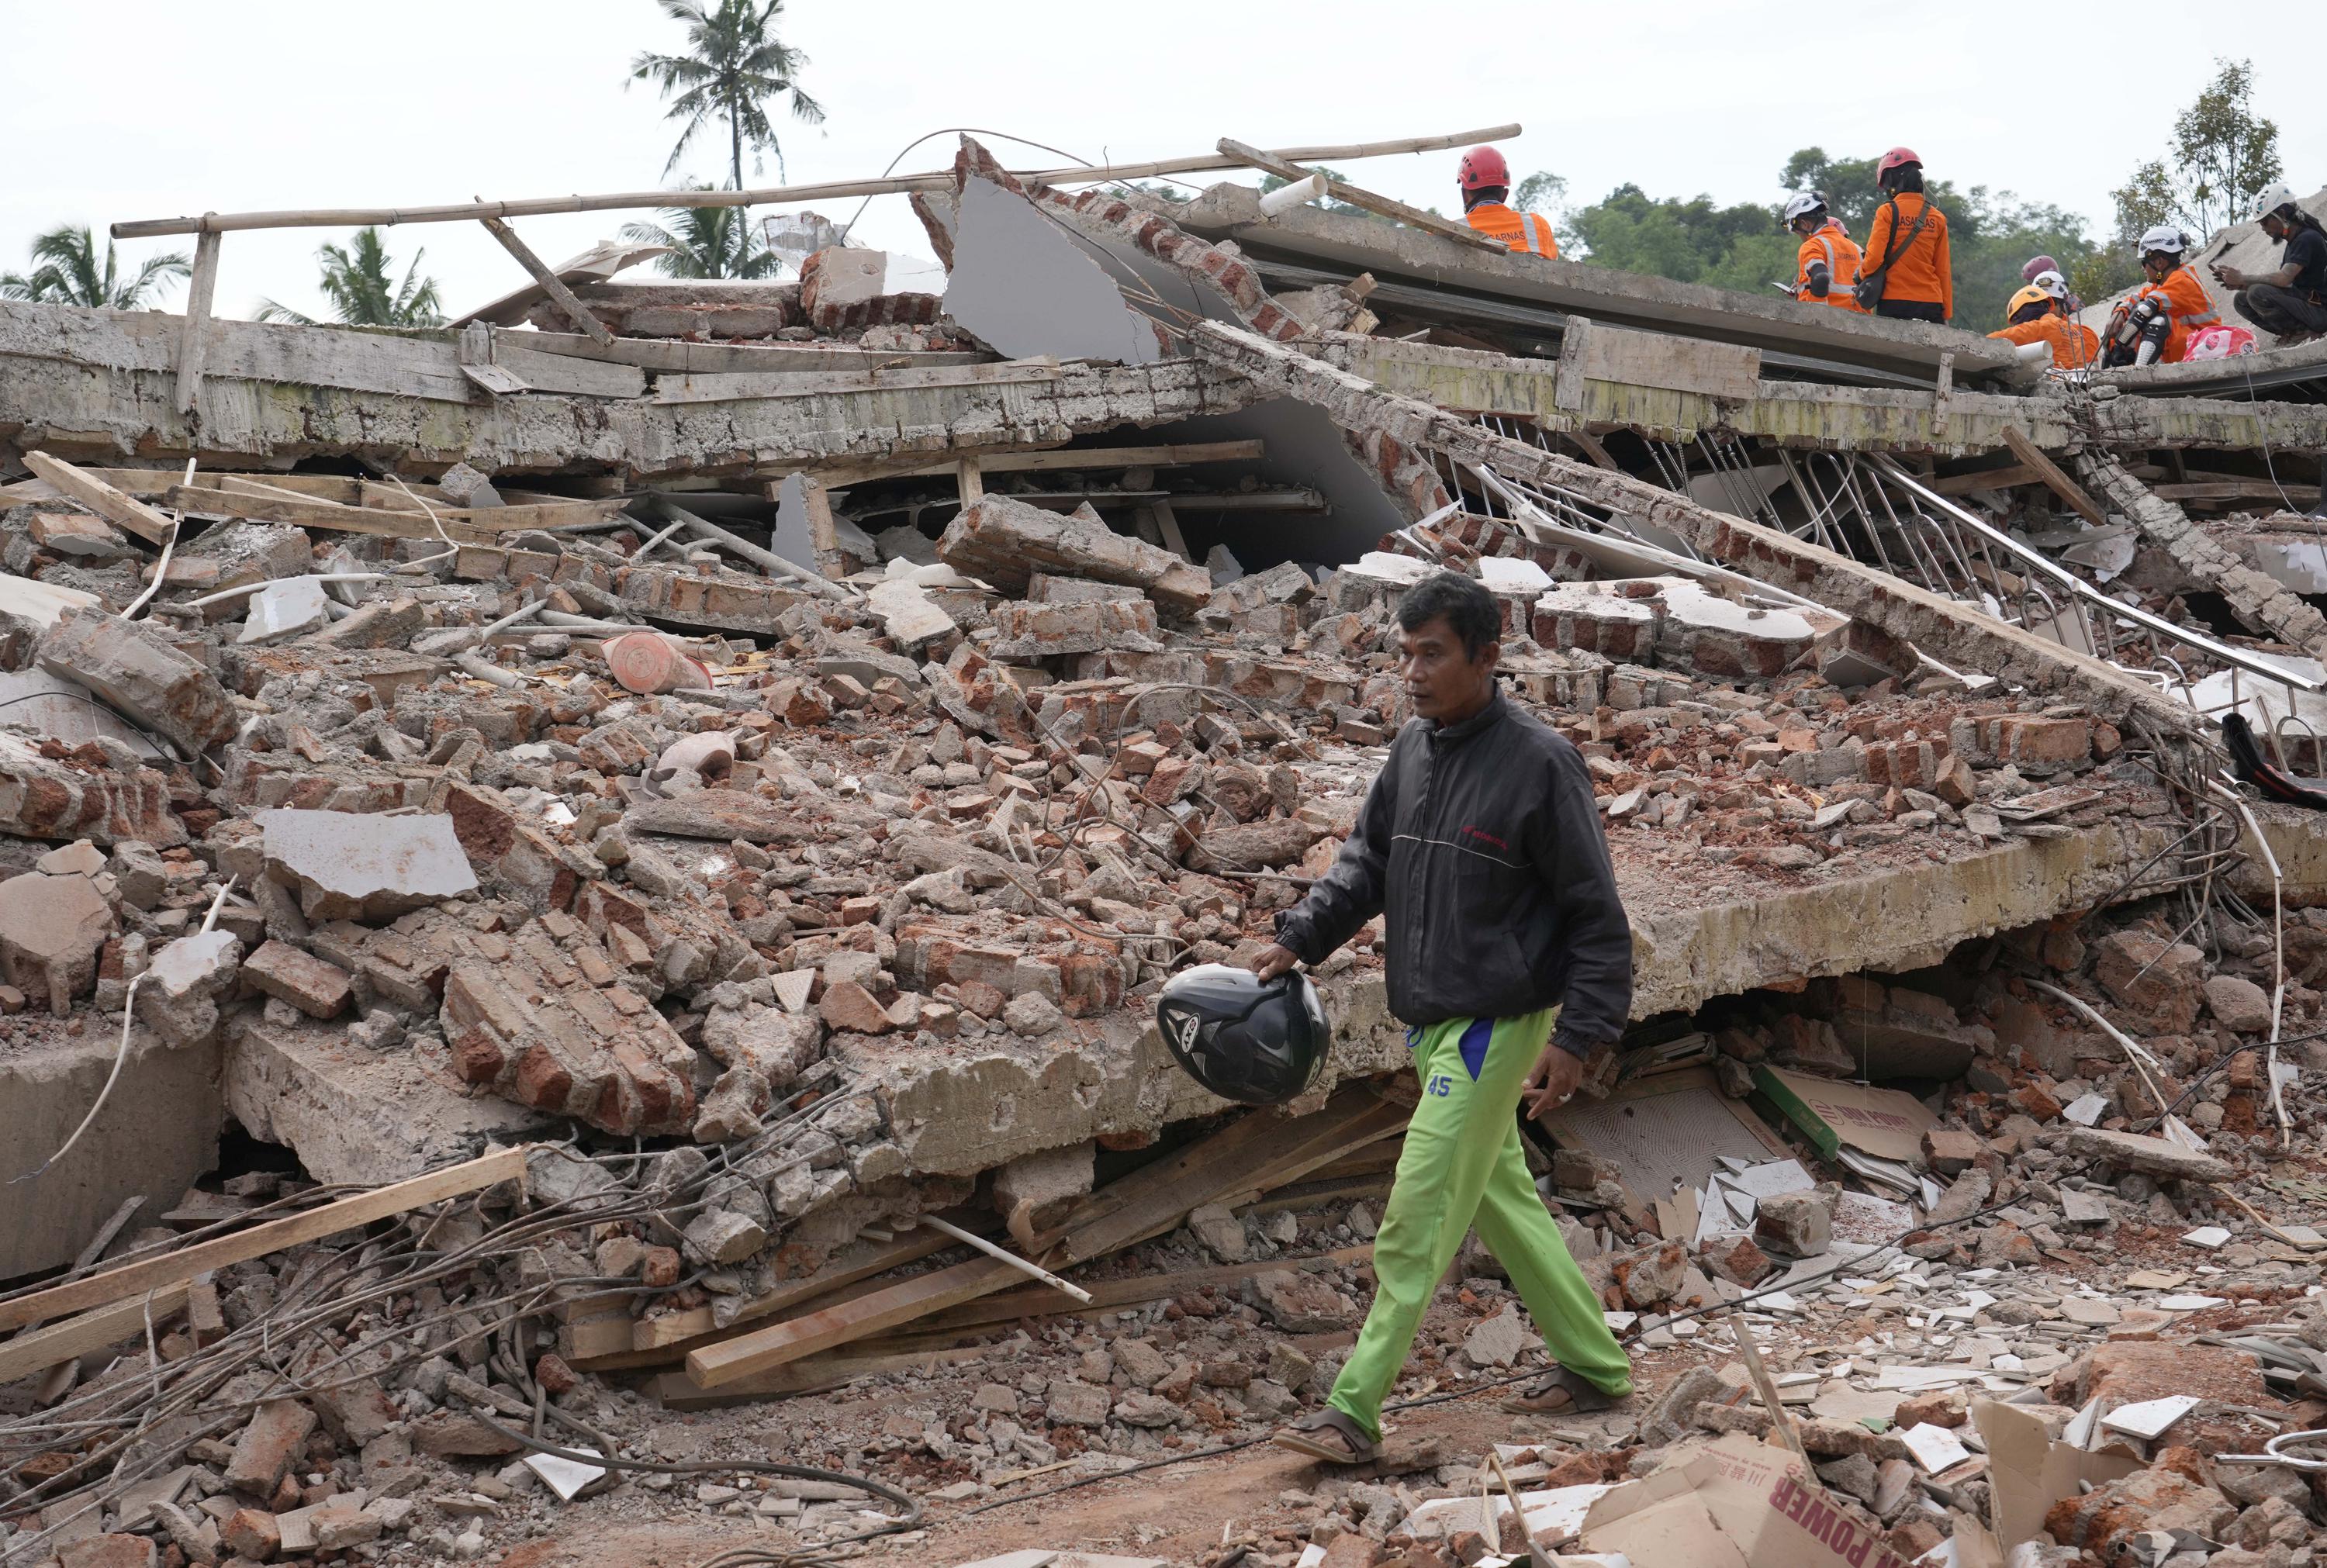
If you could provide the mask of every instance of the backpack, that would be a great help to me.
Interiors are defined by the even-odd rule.
[[[1852,291],[1854,297],[1864,310],[1873,313],[1882,299],[1890,268],[1913,242],[1927,222],[1932,209],[1930,198],[1926,196],[1920,211],[1902,238],[1899,237],[1897,200],[1895,193],[1887,204],[1893,219],[1893,237],[1881,265],[1870,272],[1862,272]]]

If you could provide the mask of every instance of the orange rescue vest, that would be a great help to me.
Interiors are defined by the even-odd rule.
[[[2179,266],[2162,283],[2145,283],[2127,297],[2128,305],[2152,295],[2163,295],[2171,328],[2158,362],[2177,363],[2185,359],[2191,336],[2196,331],[2219,322],[2221,318],[2193,270],[2186,265]]]
[[[1950,251],[1946,216],[1920,192],[1901,192],[1877,209],[1864,251],[1864,266],[1869,270],[1882,266],[1891,252],[1894,231],[1900,241],[1900,249],[1884,277],[1883,301],[1888,302],[1939,303],[1945,317],[1954,316]],[[1928,210],[1928,219],[1911,241],[1905,238]]]
[[[1824,226],[1801,240],[1798,254],[1797,298],[1864,314],[1852,292],[1862,266],[1862,254],[1838,219],[1830,217]],[[1809,269],[1814,263],[1825,265],[1829,277],[1828,292],[1822,301],[1809,292]]]
[[[2012,323],[1987,336],[2021,344],[2042,341],[2051,346],[2052,365],[2069,369],[2085,369],[2098,364],[2099,341],[2094,331],[2055,311],[2031,322]]]
[[[1522,213],[1499,202],[1482,202],[1469,209],[1464,216],[1472,229],[1503,243],[1513,252],[1528,252],[1556,260],[1560,253],[1550,223],[1539,214]]]

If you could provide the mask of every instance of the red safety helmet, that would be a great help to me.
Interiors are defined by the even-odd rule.
[[[1878,164],[1878,178],[1902,166],[1911,164],[1920,165],[1923,160],[1911,149],[1902,145],[1892,149],[1883,154]]]
[[[1463,156],[1459,166],[1458,181],[1461,190],[1466,192],[1490,188],[1509,188],[1510,182],[1509,167],[1502,154],[1493,146],[1482,145],[1470,150]]]

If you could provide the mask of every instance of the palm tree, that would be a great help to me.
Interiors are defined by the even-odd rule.
[[[190,263],[182,253],[168,252],[145,260],[132,277],[121,278],[117,273],[115,247],[107,242],[101,270],[98,264],[90,229],[64,226],[35,237],[30,253],[36,266],[29,275],[0,274],[0,297],[99,308],[129,310],[140,307],[169,280],[189,275]]]
[[[768,100],[788,95],[793,117],[811,125],[824,120],[824,107],[800,89],[795,79],[808,58],[776,37],[774,31],[784,0],[657,0],[666,14],[687,27],[687,52],[675,56],[642,51],[632,60],[631,79],[655,81],[670,103],[666,117],[686,122],[663,173],[669,173],[696,134],[715,119],[724,118],[729,133],[733,189],[743,189],[743,154],[745,145],[775,153],[782,173],[782,154],[765,107]]]
[[[621,238],[637,244],[670,247],[669,252],[654,259],[656,267],[668,275],[685,278],[765,278],[779,274],[783,261],[759,240],[742,209],[735,208],[673,208],[661,210],[669,227],[643,221],[623,225]]]
[[[423,327],[441,325],[444,322],[436,281],[418,275],[425,251],[417,249],[400,285],[392,280],[391,265],[379,229],[369,226],[355,232],[351,248],[326,243],[316,253],[322,270],[319,286],[332,305],[337,322],[353,326]],[[257,320],[304,325],[320,325],[313,318],[268,299],[257,313]]]

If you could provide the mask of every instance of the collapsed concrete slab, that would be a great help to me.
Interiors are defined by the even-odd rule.
[[[303,913],[311,920],[355,919],[378,922],[429,904],[474,892],[478,882],[449,817],[309,810],[285,807],[258,813],[267,873],[296,891]]]

